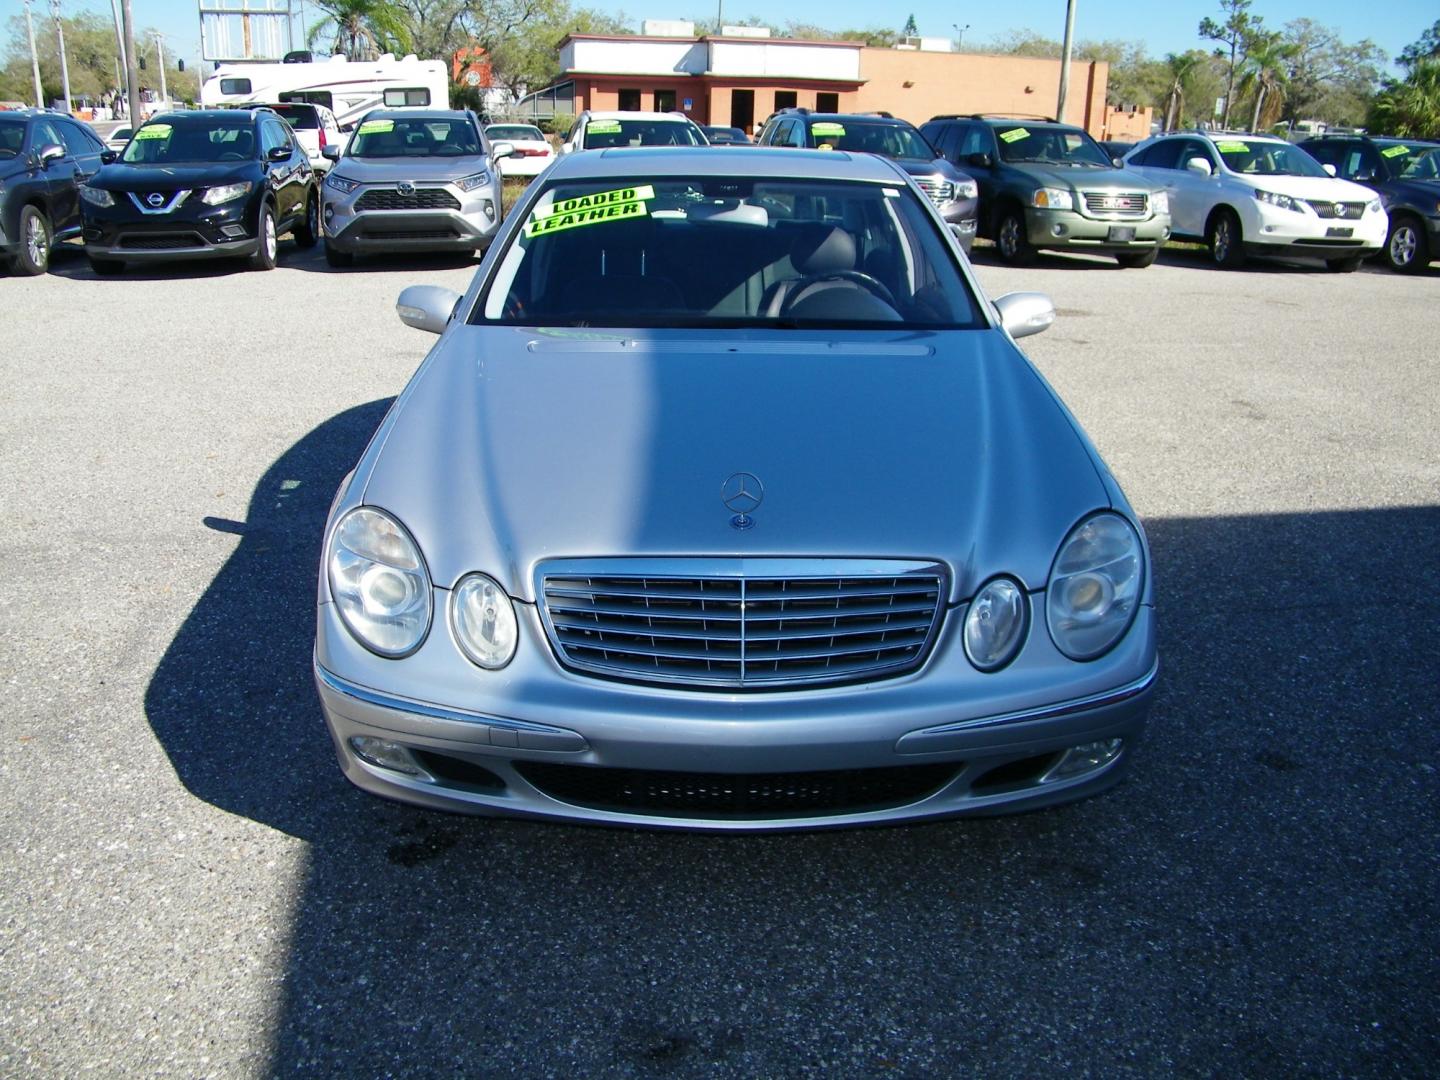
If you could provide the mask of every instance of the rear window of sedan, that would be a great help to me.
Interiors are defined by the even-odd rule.
[[[544,141],[544,136],[537,127],[521,125],[493,125],[486,128],[486,136],[493,141]]]
[[[693,125],[683,120],[590,119],[585,126],[584,145],[587,149],[638,146],[680,146],[703,145],[704,139]]]
[[[529,205],[523,225],[512,233],[470,321],[562,327],[699,327],[966,328],[983,325],[975,299],[930,211],[905,184],[727,177],[639,178],[627,181],[551,183]]]
[[[313,105],[275,105],[270,107],[296,130],[313,130],[319,128],[318,112]]]

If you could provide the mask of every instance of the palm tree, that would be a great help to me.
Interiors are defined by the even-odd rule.
[[[328,35],[333,41],[332,50],[354,61],[372,60],[383,52],[403,52],[409,48],[409,35],[402,10],[389,0],[317,0],[317,5],[327,16],[312,27],[307,36],[307,43],[311,45]]]
[[[1185,97],[1184,84],[1187,78],[1196,65],[1204,59],[1203,55],[1193,52],[1179,55],[1172,53],[1166,55],[1164,61],[1168,68],[1172,80],[1164,98],[1165,106],[1164,130],[1168,132],[1177,129],[1183,121],[1183,113]]]
[[[1388,84],[1374,100],[1366,124],[1371,130],[1405,138],[1424,139],[1440,139],[1440,59],[1418,59],[1412,64],[1408,77],[1402,82]]]
[[[1285,42],[1279,33],[1259,35],[1250,43],[1245,70],[1238,86],[1242,95],[1253,92],[1256,96],[1250,131],[1260,131],[1277,120],[1281,114],[1290,78],[1290,62],[1295,52],[1294,46]]]

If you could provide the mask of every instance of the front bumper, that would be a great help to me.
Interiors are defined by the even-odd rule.
[[[970,668],[958,641],[964,608],[951,610],[927,665],[912,675],[871,684],[760,694],[727,694],[622,684],[571,673],[556,663],[533,605],[518,604],[522,639],[515,660],[501,672],[482,672],[461,658],[444,619],[445,594],[437,589],[437,618],[424,645],[405,661],[380,660],[353,642],[330,602],[320,605],[315,664],[317,689],[342,770],[354,784],[373,794],[443,810],[618,825],[738,831],[856,826],[1032,809],[1097,793],[1121,779],[1145,722],[1157,675],[1153,608],[1142,608],[1132,629],[1111,654],[1089,665],[1064,661],[1049,642],[1041,612],[1027,645],[1010,669],[987,677]],[[780,789],[854,770],[883,770],[905,782],[917,776],[924,788],[880,802],[720,813],[707,803],[691,810],[575,795],[573,782],[611,779],[625,771],[625,784],[659,784],[669,791],[751,785],[756,777]],[[417,756],[422,775],[407,775],[363,760],[350,740],[367,737],[386,740]],[[1094,768],[1061,778],[1053,771],[1072,746],[1122,739],[1118,755]]]
[[[1162,245],[1171,235],[1169,214],[1153,214],[1146,218],[1090,217],[1073,210],[1057,210],[1031,207],[1026,209],[1026,223],[1029,242],[1034,247],[1055,250],[1084,250],[1109,252],[1144,251]]]
[[[175,259],[231,258],[253,254],[261,243],[256,230],[259,212],[253,198],[238,199],[212,208],[191,199],[170,213],[142,216],[120,201],[125,195],[117,191],[115,207],[98,208],[86,203],[83,210],[83,237],[87,254],[95,258],[116,261],[163,261]]]
[[[442,187],[456,203],[456,207],[417,209],[357,209],[362,197],[371,191],[395,192],[395,184],[367,185],[349,194],[341,194],[328,186],[324,188],[322,219],[327,244],[334,249],[351,254],[403,251],[471,251],[487,247],[500,228],[502,211],[500,184],[493,181],[467,193],[448,185]],[[430,191],[433,185],[420,185]]]
[[[1388,233],[1388,216],[1383,212],[1368,212],[1358,219],[1321,218],[1308,211],[1298,212],[1274,207],[1251,200],[1242,223],[1244,245],[1247,252],[1253,254],[1301,254],[1318,257],[1333,257],[1374,254],[1384,246]]]
[[[960,243],[963,250],[968,254],[972,249],[978,226],[978,198],[956,200],[943,204],[938,208],[951,231]]]

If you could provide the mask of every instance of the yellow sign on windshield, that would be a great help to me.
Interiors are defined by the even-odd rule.
[[[1388,158],[1392,158],[1406,154],[1410,152],[1410,148],[1405,145],[1397,145],[1381,150],[1382,156]]]
[[[1021,128],[1016,128],[1000,133],[998,138],[1007,143],[1012,143],[1028,137],[1030,134],[1027,129]]]
[[[812,132],[817,138],[823,136],[841,136],[845,135],[845,128],[842,124],[834,122],[817,122],[812,124]]]
[[[152,124],[141,128],[134,136],[136,141],[167,139],[171,136],[173,128],[167,124]]]
[[[1220,141],[1216,143],[1217,149],[1223,154],[1244,153],[1249,150],[1249,146],[1243,141]]]
[[[541,212],[538,216],[546,217],[569,213],[599,206],[653,199],[655,196],[653,187],[648,184],[594,193],[569,199],[556,201],[549,209]]]
[[[361,135],[387,133],[394,131],[394,119],[385,119],[383,120],[368,120],[361,123],[357,133]]]
[[[639,201],[631,201],[598,206],[571,212],[553,214],[528,222],[524,229],[525,237],[534,237],[580,227],[648,215],[647,203]]]
[[[616,120],[597,120],[587,124],[587,133],[602,134],[611,134],[620,133],[622,129],[620,121]]]

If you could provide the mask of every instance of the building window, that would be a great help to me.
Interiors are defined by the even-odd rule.
[[[670,112],[676,110],[676,92],[672,90],[655,90],[654,95],[654,112]]]
[[[816,111],[822,113],[835,113],[839,111],[838,93],[832,92],[818,92],[816,98]]]
[[[637,89],[622,89],[618,90],[618,110],[623,111],[641,111],[641,91]]]
[[[796,91],[781,91],[777,90],[775,93],[775,111],[779,111],[786,108],[793,108],[797,106],[798,100],[798,96]]]

